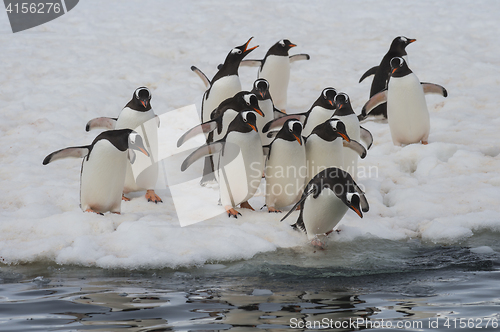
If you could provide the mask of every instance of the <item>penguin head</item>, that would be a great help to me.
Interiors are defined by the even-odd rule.
[[[138,133],[134,131],[130,131],[130,133],[128,136],[128,148],[130,149],[139,151],[143,153],[147,156],[149,157],[149,154],[146,149],[143,142],[142,138]]]
[[[151,99],[151,95],[150,90],[146,87],[140,87],[135,90],[132,100],[137,110],[142,111],[146,111],[151,109],[150,101]]]
[[[254,131],[258,132],[257,126],[256,123],[257,118],[256,117],[256,113],[252,111],[248,110],[247,111],[243,111],[239,113],[240,118],[241,116],[241,120],[243,123],[245,127],[246,125],[248,131],[254,130]]]
[[[335,109],[335,106],[334,99],[337,94],[337,90],[332,87],[328,87],[324,89],[323,90],[320,98],[323,102],[325,108],[330,109]]]
[[[292,48],[297,46],[297,45],[290,42],[290,40],[286,39],[282,39],[270,48],[267,54],[268,55],[288,56],[288,51]]]
[[[288,119],[283,125],[283,126],[276,136],[276,138],[283,139],[289,141],[294,141],[296,140],[301,146],[303,142],[302,139],[302,131],[303,127],[301,122],[295,119]]]
[[[343,194],[341,200],[352,210],[357,213],[360,218],[363,218],[363,215],[362,210],[360,205],[361,201],[359,194],[356,192],[352,193],[350,192],[346,192],[344,196]]]
[[[258,100],[263,100],[270,99],[269,87],[269,83],[266,79],[260,78],[255,81],[251,92],[255,94],[257,96]]]
[[[390,60],[391,71],[390,73],[391,77],[402,77],[412,72],[409,68],[405,60],[401,57],[395,57]]]
[[[347,133],[346,128],[344,123],[338,119],[334,118],[328,119],[328,123],[330,127],[334,134],[348,142],[350,142],[350,139]]]
[[[406,37],[402,36],[397,36],[392,42],[390,47],[390,51],[394,52],[401,55],[402,56],[407,54],[406,50],[405,49],[408,45],[416,41],[416,39],[410,39]]]
[[[349,97],[346,93],[341,92],[337,94],[334,98],[335,105],[337,110],[336,111],[334,115],[340,116],[341,115],[345,115],[354,114],[354,112],[351,105]]]
[[[257,96],[252,93],[246,92],[240,95],[242,105],[246,108],[256,112],[258,114],[263,117],[265,116],[259,106]]]
[[[258,45],[248,49],[248,45],[253,38],[252,36],[246,43],[240,46],[238,46],[232,49],[229,53],[226,58],[225,63],[229,61],[238,63],[239,64],[244,57],[252,51],[258,47]]]

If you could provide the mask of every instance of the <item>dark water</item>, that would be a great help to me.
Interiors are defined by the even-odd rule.
[[[333,244],[323,251],[315,251],[311,248],[284,249],[259,255],[250,260],[234,262],[216,262],[200,267],[171,270],[108,270],[88,267],[64,266],[41,262],[34,264],[11,266],[0,265],[0,331],[201,331],[224,330],[238,331],[265,330],[273,331],[318,329],[341,331],[372,329],[379,331],[393,331],[397,328],[412,331],[435,331],[500,330],[500,247],[498,234],[482,233],[459,245],[447,246],[421,243],[417,240],[399,241],[365,240],[349,244]]]

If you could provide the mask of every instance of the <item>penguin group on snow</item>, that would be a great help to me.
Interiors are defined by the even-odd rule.
[[[182,172],[199,159],[205,159],[201,185],[214,181],[218,182],[220,203],[230,218],[241,215],[237,207],[254,210],[248,202],[256,193],[265,180],[265,205],[269,212],[279,212],[288,207],[292,207],[282,220],[296,210],[300,210],[297,221],[292,226],[305,232],[313,245],[322,247],[324,237],[330,234],[350,208],[361,218],[370,208],[364,193],[357,184],[358,158],[364,158],[374,141],[371,133],[359,124],[374,114],[387,118],[394,145],[418,143],[427,144],[430,130],[430,118],[425,99],[426,93],[436,93],[446,97],[448,92],[440,85],[420,82],[408,65],[406,47],[416,40],[400,36],[395,38],[379,65],[370,69],[361,77],[360,82],[374,74],[369,98],[359,115],[355,114],[348,95],[331,87],[324,88],[307,112],[287,114],[287,94],[291,63],[298,60],[310,60],[309,54],[290,55],[289,50],[297,45],[285,38],[271,46],[262,60],[243,59],[259,46],[249,47],[252,37],[245,43],[230,50],[211,80],[196,66],[190,67],[202,80],[206,88],[202,98],[200,125],[193,127],[178,139],[177,147],[198,134],[205,134],[206,144],[193,151],[180,166]],[[49,154],[43,161],[44,165],[61,158],[72,157],[83,158],[80,189],[80,204],[83,211],[120,213],[121,200],[129,200],[123,195],[129,192],[145,191],[147,200],[157,203],[163,201],[154,191],[158,175],[157,157],[159,120],[151,108],[151,92],[145,86],[136,89],[130,101],[116,118],[103,117],[89,120],[86,131],[96,128],[108,129],[97,136],[91,145],[67,148]],[[249,91],[243,90],[238,74],[239,66],[259,66],[257,78]],[[132,165],[138,158],[150,158],[150,166],[139,174],[134,174]]]

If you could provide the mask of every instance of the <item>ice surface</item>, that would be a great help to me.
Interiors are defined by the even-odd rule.
[[[360,76],[369,68],[378,64],[394,37],[402,35],[418,40],[408,47],[411,68],[421,80],[441,84],[447,88],[450,97],[427,96],[431,120],[430,145],[393,146],[387,123],[368,121],[363,125],[374,135],[374,145],[359,165],[372,172],[369,177],[360,176],[359,183],[365,190],[371,207],[362,220],[350,210],[329,239],[348,245],[354,241],[374,239],[405,240],[416,238],[433,243],[456,244],[478,232],[500,232],[500,144],[498,100],[500,64],[498,39],[500,2],[476,1],[424,1],[395,4],[391,1],[320,1],[240,2],[229,5],[225,1],[192,2],[115,0],[105,1],[88,0],[81,2],[69,13],[50,23],[12,35],[6,14],[0,22],[1,59],[0,64],[0,143],[0,257],[6,263],[45,261],[110,268],[177,267],[252,258],[256,253],[307,245],[307,236],[291,229],[296,212],[285,222],[278,222],[282,215],[258,210],[265,203],[262,195],[250,200],[256,212],[241,209],[242,217],[234,220],[223,214],[187,227],[180,227],[169,192],[161,178],[156,191],[165,203],[156,205],[147,202],[141,193],[122,205],[122,215],[96,215],[82,212],[79,207],[79,161],[70,158],[42,167],[42,159],[51,152],[68,146],[89,144],[99,132],[85,132],[86,121],[99,116],[116,117],[137,87],[145,85],[152,89],[152,106],[159,115],[192,104],[200,105],[204,87],[200,79],[190,71],[190,65],[196,65],[211,78],[230,49],[254,36],[253,45],[260,44],[250,57],[263,57],[268,47],[284,37],[299,45],[291,53],[309,53],[312,60],[295,62],[292,67],[288,104],[290,113],[306,111],[325,86],[331,86],[350,95],[353,106],[357,113],[368,98],[371,79],[358,83]],[[186,115],[170,121],[170,139],[174,142],[194,121]],[[241,67],[240,72],[243,87],[250,89],[257,75],[255,67]],[[217,190],[210,202],[191,200],[192,206],[217,205]],[[479,246],[478,252],[488,252]]]

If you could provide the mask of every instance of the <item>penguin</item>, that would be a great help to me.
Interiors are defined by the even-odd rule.
[[[267,80],[261,78],[256,80],[253,85],[252,93],[255,94],[258,101],[259,106],[263,114],[263,117],[257,117],[257,127],[259,131],[261,138],[262,144],[266,145],[270,144],[272,140],[269,138],[267,136],[262,130],[266,123],[274,119],[286,116],[286,113],[281,112],[275,107],[269,91],[269,84]]]
[[[218,71],[210,82],[207,77],[200,70],[193,66],[191,69],[200,76],[206,85],[208,81],[209,85],[202,98],[201,121],[202,123],[210,120],[210,116],[212,111],[219,106],[220,103],[226,99],[232,97],[238,92],[242,90],[241,83],[238,74],[238,70],[240,63],[244,57],[259,46],[248,48],[248,46],[253,37],[251,37],[245,44],[236,47],[231,50],[226,57],[224,63],[220,66]]]
[[[281,212],[279,209],[295,203],[299,200],[303,189],[305,185],[305,180],[307,176],[306,153],[302,135],[302,125],[300,121],[293,119],[288,119],[269,146],[265,168],[266,190],[266,205],[269,212]]]
[[[349,138],[344,123],[336,118],[332,118],[316,126],[308,137],[305,138],[305,143],[306,155],[308,174],[306,180],[307,184],[316,174],[325,169],[331,167],[344,168],[344,160],[343,145],[353,150],[363,158],[366,156],[366,149],[359,143]]]
[[[219,183],[220,201],[229,217],[237,218],[241,214],[235,208],[239,203],[242,208],[253,209],[247,201],[254,196],[257,191],[261,181],[264,168],[263,157],[263,150],[256,125],[256,120],[257,114],[253,111],[243,111],[238,114],[229,126],[225,136],[220,140],[205,145],[197,149],[188,156],[183,162],[181,166],[181,171],[185,171],[189,166],[197,160],[208,155],[217,155],[216,169],[215,174]]]
[[[416,41],[416,39],[412,39],[402,36],[397,36],[392,42],[388,51],[382,59],[378,66],[373,67],[363,74],[358,83],[360,83],[366,78],[374,74],[370,92],[370,98],[381,91],[386,89],[390,74],[391,69],[390,62],[393,57],[402,57],[408,62],[406,47],[410,44]],[[386,105],[379,105],[377,109],[372,111],[371,115],[381,115],[385,118],[387,118],[387,110]],[[358,116],[360,121],[365,120],[368,114],[362,113]]]
[[[297,45],[293,44],[287,39],[282,39],[272,46],[268,51],[263,60],[252,60],[242,61],[241,65],[248,66],[260,66],[258,73],[258,78],[264,78],[270,83],[270,93],[273,99],[275,106],[281,111],[286,113],[287,101],[287,92],[290,74],[290,63],[299,60],[309,60],[310,56],[306,54],[300,54],[289,56],[289,50]]]
[[[425,93],[434,93],[447,97],[448,94],[445,88],[439,85],[431,83],[421,83],[418,78],[411,70],[405,60],[401,57],[396,57],[390,60],[391,74],[387,89],[373,96],[364,106],[363,110],[366,114],[370,114],[377,106],[383,103],[387,104],[388,121],[393,142],[397,146],[421,142],[423,144],[428,144],[428,138],[430,130],[430,118],[425,98]]]
[[[86,126],[86,132],[98,127],[106,127],[112,129],[130,129],[140,131],[144,137],[146,146],[150,152],[150,160],[143,161],[151,165],[138,175],[133,172],[131,164],[128,165],[126,178],[123,192],[126,193],[140,191],[146,191],[145,197],[148,201],[156,203],[163,201],[154,191],[158,176],[158,166],[157,162],[158,148],[158,135],[159,119],[155,114],[150,103],[152,96],[150,90],[146,87],[140,87],[135,90],[131,99],[122,110],[117,118],[98,118],[90,120]],[[123,195],[124,200],[131,200]]]
[[[307,137],[316,126],[331,118],[335,112],[336,108],[334,101],[334,99],[337,93],[336,89],[332,87],[328,87],[323,89],[320,95],[311,106],[308,111],[301,113],[297,113],[284,116],[270,122],[269,122],[264,126],[263,131],[265,133],[272,129],[282,126],[284,122],[290,119],[297,119],[303,123],[303,136]]]
[[[334,99],[336,110],[334,114],[334,117],[340,120],[344,123],[347,133],[351,140],[358,142],[363,139],[367,145],[368,149],[372,146],[373,138],[370,132],[364,128],[360,126],[358,118],[352,108],[348,94],[341,92],[336,95]],[[359,154],[358,152],[348,147],[343,147],[344,166],[341,168],[346,172],[350,173],[355,180],[357,179],[357,165]]]
[[[349,209],[353,211],[361,218],[363,218],[363,212],[369,212],[369,205],[364,193],[358,186],[349,173],[335,167],[331,167],[319,172],[306,186],[300,199],[295,205],[281,220],[282,221],[288,217],[297,207],[300,207],[300,212],[296,223],[291,226],[300,229],[306,232],[308,238],[314,246],[325,247],[322,238],[328,235],[341,220]]]
[[[135,153],[129,153],[130,149],[139,151],[149,156],[142,139],[140,135],[129,129],[122,129],[120,130],[112,130],[103,132],[96,137],[91,145],[72,147],[65,148],[54,152],[45,157],[42,164],[46,165],[56,160],[70,157],[79,158],[83,158],[80,180],[80,206],[83,211],[88,212],[94,212],[100,214],[107,212],[111,212],[117,214],[121,214],[121,200],[125,177],[127,164],[129,164],[129,158],[134,159]]]

